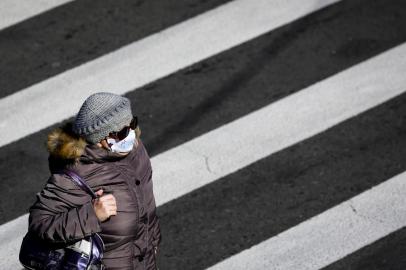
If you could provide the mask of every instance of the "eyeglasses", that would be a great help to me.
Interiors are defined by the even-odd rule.
[[[135,130],[138,124],[138,120],[137,116],[133,116],[133,118],[129,126],[126,126],[121,130],[117,132],[113,132],[109,133],[109,137],[110,137],[114,139],[122,140],[127,137],[131,129],[134,130]]]

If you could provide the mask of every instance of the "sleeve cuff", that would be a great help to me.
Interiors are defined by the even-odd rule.
[[[85,237],[91,235],[91,234],[101,232],[101,225],[99,220],[98,219],[94,210],[92,202],[89,202],[79,209],[78,214],[79,220],[82,228],[83,234]]]

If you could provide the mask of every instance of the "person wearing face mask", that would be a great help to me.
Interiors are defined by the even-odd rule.
[[[106,270],[156,269],[156,258],[161,236],[159,222],[157,215],[152,182],[152,170],[149,156],[140,138],[140,130],[137,117],[133,115],[130,102],[127,98],[110,93],[101,92],[89,96],[82,105],[73,123],[69,123],[51,132],[48,136],[49,167],[51,175],[42,191],[38,193],[36,202],[30,207],[29,230],[43,240],[54,243],[70,243],[95,233],[100,235],[105,245],[103,264]],[[64,169],[69,169],[82,177],[99,197],[95,200],[70,180],[66,174],[61,173]]]

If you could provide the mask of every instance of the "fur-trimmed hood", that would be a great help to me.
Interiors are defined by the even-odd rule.
[[[47,147],[49,153],[51,157],[60,160],[68,160],[72,161],[76,160],[81,157],[84,152],[85,148],[87,144],[85,140],[72,132],[72,124],[69,123],[62,127],[54,130],[48,134]]]

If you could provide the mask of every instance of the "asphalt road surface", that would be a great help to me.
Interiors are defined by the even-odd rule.
[[[15,251],[23,234],[24,216],[49,176],[45,143],[47,134],[62,123],[73,119],[70,113],[63,114],[63,107],[79,109],[74,97],[85,91],[120,91],[131,100],[134,112],[138,115],[144,143],[153,161],[157,202],[167,186],[172,188],[158,208],[163,236],[159,261],[159,269],[204,269],[212,267],[220,269],[234,258],[248,263],[246,269],[406,269],[406,204],[385,203],[393,193],[377,198],[379,192],[369,193],[370,189],[385,183],[406,171],[406,83],[402,77],[406,77],[405,41],[406,37],[406,2],[399,0],[375,0],[311,1],[313,6],[301,15],[295,15],[303,4],[299,1],[153,0],[94,1],[76,0],[46,10],[0,29],[0,107],[4,111],[0,117],[0,269],[14,269],[18,263],[16,253],[10,257],[10,250]],[[114,56],[117,50],[138,44],[152,35],[156,35],[156,55],[147,58],[157,62],[156,72],[169,61],[172,69],[139,86],[131,69],[143,73],[142,61],[126,70],[131,75],[125,89],[105,89],[102,84],[98,89],[75,89],[75,83],[60,78],[75,69],[95,64],[91,74],[75,72],[83,76],[83,82],[91,75],[109,80],[108,67],[97,62],[108,55],[110,64],[132,60]],[[380,225],[369,226],[367,231],[360,233],[361,245],[344,245],[350,242],[351,229],[341,229],[343,223],[354,229],[364,226],[348,220],[344,213],[336,227],[323,214],[363,193],[369,195],[368,200],[383,202],[380,206],[365,204],[371,213],[363,220],[397,220],[382,223],[388,228],[395,222],[393,229],[382,230]],[[299,231],[315,216],[333,228],[337,227],[336,253],[322,244],[304,246],[300,243],[311,243],[321,231],[317,226],[311,234],[300,236],[303,242],[287,237],[285,242],[268,249],[260,244],[269,240],[273,241],[291,229]],[[186,148],[199,154],[209,150],[213,158],[202,159],[202,166],[215,175],[208,180],[201,180],[199,171],[192,171],[180,154]],[[261,26],[251,26],[251,17],[271,24],[252,37],[247,33],[238,41],[229,41],[240,34],[238,30],[219,37],[215,32],[237,23],[256,29]],[[300,112],[301,121],[295,123],[286,112],[286,119],[275,120],[272,113],[264,120],[244,122],[244,118],[270,106],[272,112],[279,113],[279,104],[293,113]],[[61,81],[67,98],[57,102],[45,94],[35,95],[32,85],[39,89],[50,80]],[[170,53],[164,43],[170,38],[179,42],[175,50],[188,52],[178,57],[190,59],[207,47],[207,57],[186,64],[166,58]],[[332,108],[350,108],[336,114],[337,122],[324,126],[318,126]],[[164,178],[164,170],[177,172],[178,167],[190,172],[184,180]],[[345,94],[357,92],[356,104],[363,108],[347,114],[356,105],[348,105]],[[200,182],[182,193],[175,184],[179,181]],[[323,82],[327,97],[307,94]],[[190,46],[195,38],[203,36],[208,41],[195,50]],[[308,97],[309,102],[304,104],[290,102],[298,94]],[[292,138],[296,139],[279,149],[271,144]],[[7,109],[18,111],[25,109],[23,118],[7,114]],[[236,149],[229,157],[214,159],[226,149]],[[297,134],[289,133],[305,119],[308,123]],[[282,24],[272,27],[272,19],[277,20],[280,13],[284,20]],[[160,160],[170,156],[175,164],[169,167]],[[59,109],[63,117],[45,120]],[[217,49],[226,41],[235,42],[224,49]],[[46,128],[35,128],[34,121],[41,121]],[[255,247],[262,249],[265,255],[255,255]],[[170,37],[165,36],[165,29],[175,29]],[[293,248],[301,248],[307,252],[297,255]],[[390,91],[397,93],[389,97],[379,96]],[[252,157],[263,150],[265,154],[257,159]],[[243,7],[244,3],[253,7],[252,12]],[[243,256],[251,247],[252,257]],[[193,33],[186,38],[182,33],[187,30]],[[339,81],[343,73],[348,74],[345,81]],[[333,88],[337,90],[332,98],[329,91]],[[240,11],[238,19],[229,19]],[[14,138],[13,142],[6,141],[5,136]],[[25,128],[33,131],[23,136]],[[199,20],[216,23],[199,24]],[[357,73],[358,66],[364,69],[362,73]],[[273,256],[270,263],[264,258]],[[47,86],[47,91],[58,91]],[[0,15],[6,11],[0,6]]]

